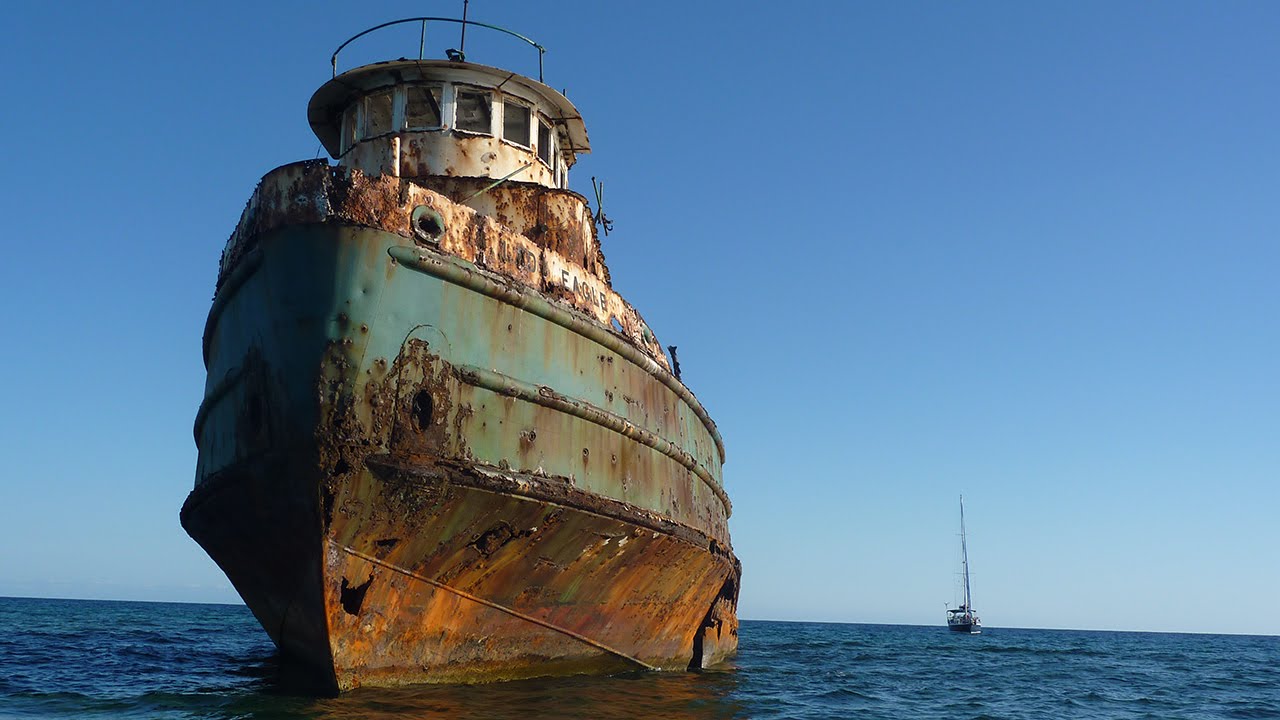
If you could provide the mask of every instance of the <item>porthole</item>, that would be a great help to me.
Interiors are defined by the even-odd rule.
[[[439,212],[426,205],[420,205],[415,207],[411,215],[411,228],[415,238],[426,242],[437,243],[445,231],[445,222]]]

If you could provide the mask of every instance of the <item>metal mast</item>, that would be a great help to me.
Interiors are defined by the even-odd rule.
[[[972,613],[972,608],[970,594],[970,590],[969,571],[967,557],[967,547],[964,518],[963,503],[963,495],[960,500],[961,529],[962,551],[962,565],[964,581],[964,606],[967,613]]]

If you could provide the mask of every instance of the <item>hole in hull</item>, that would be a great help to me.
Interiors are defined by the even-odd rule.
[[[424,390],[418,392],[414,397],[412,405],[412,416],[415,429],[419,432],[424,432],[430,428],[433,417],[433,400],[431,394]]]
[[[372,576],[359,586],[349,586],[347,578],[343,578],[340,593],[340,601],[344,611],[351,615],[356,616],[358,615],[368,589],[372,581]]]
[[[717,596],[713,599],[710,607],[695,634],[690,662],[687,669],[691,671],[701,671],[707,664],[705,641],[708,635],[713,632],[719,634],[724,623],[718,611],[726,600],[736,606],[737,594],[736,575],[731,575],[725,582]],[[712,543],[713,549],[716,544],[713,539]]]

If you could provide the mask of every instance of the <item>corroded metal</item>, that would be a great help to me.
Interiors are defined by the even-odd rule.
[[[484,681],[546,674],[705,667],[732,655],[737,645],[736,605],[740,572],[728,535],[730,502],[722,482],[723,444],[707,411],[672,372],[659,342],[638,312],[612,289],[585,199],[554,186],[486,175],[407,174],[313,161],[282,166],[264,176],[225,247],[203,342],[208,381],[194,427],[199,453],[195,488],[182,508],[183,525],[225,571],[287,660],[321,691],[418,682]]]
[[[302,161],[277,168],[262,179],[246,207],[242,219],[223,251],[218,287],[230,277],[242,257],[252,250],[261,236],[277,228],[308,223],[344,223],[383,230],[407,238],[414,237],[409,223],[414,207],[427,206],[441,215],[446,228],[437,245],[443,252],[547,294],[608,326],[615,319],[634,343],[642,347],[664,368],[668,363],[647,325],[633,307],[612,290],[585,199],[575,193],[511,183],[477,204],[490,215],[450,199],[474,190],[476,179],[438,178],[409,179],[365,175],[362,171],[319,161]]]
[[[732,558],[705,537],[622,503],[612,503],[553,479],[501,471],[388,459],[371,459],[368,474],[337,499],[336,506],[347,505],[350,517],[335,517],[326,556],[329,623],[340,640],[333,645],[340,684],[480,680],[547,674],[549,669],[683,669],[690,664],[695,635],[701,632],[703,615],[736,572]]]
[[[675,460],[699,477],[724,506],[726,515],[731,512],[731,504],[721,485],[697,459],[667,439],[637,426],[625,418],[585,402],[559,394],[554,389],[544,386],[535,386],[501,374],[475,367],[463,366],[456,369],[457,377],[467,384],[569,414],[596,424],[656,450]]]

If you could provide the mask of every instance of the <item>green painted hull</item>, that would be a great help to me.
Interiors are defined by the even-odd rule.
[[[182,510],[183,525],[223,569],[291,664],[320,689],[435,681],[477,681],[545,674],[702,666],[721,660],[735,650],[738,566],[729,541],[719,439],[704,410],[645,346],[535,287],[389,229],[387,221],[355,221],[331,210],[343,197],[332,188],[362,180],[312,166],[287,166],[276,173],[293,183],[326,182],[324,211],[245,214],[234,258],[227,258],[204,340],[209,384],[195,425],[199,454],[196,487]]]

